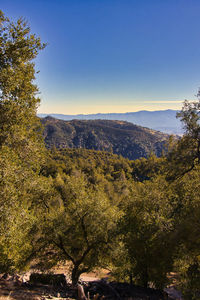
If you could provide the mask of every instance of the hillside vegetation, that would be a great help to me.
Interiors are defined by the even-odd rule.
[[[137,158],[149,156],[152,151],[158,156],[161,155],[164,144],[169,137],[167,134],[152,130],[123,121],[99,120],[78,120],[66,121],[55,119],[51,117],[47,117],[41,120],[44,127],[44,139],[48,148],[52,148],[54,146],[57,148],[81,148],[99,150],[112,152],[115,154],[121,155],[132,160]]]

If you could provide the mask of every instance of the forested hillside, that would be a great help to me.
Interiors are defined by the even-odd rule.
[[[158,156],[160,156],[162,152],[164,144],[169,137],[168,135],[163,133],[122,121],[100,120],[78,120],[66,121],[55,119],[51,117],[47,117],[41,120],[44,127],[44,139],[48,148],[52,148],[54,146],[58,148],[81,148],[99,150],[109,151],[132,160],[142,157],[147,157],[152,151]]]

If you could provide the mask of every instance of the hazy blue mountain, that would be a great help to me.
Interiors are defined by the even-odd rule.
[[[123,113],[108,113],[88,114],[89,115],[81,114],[75,115],[53,114],[40,114],[37,116],[42,117],[51,116],[57,119],[67,120],[71,120],[75,119],[80,120],[92,120],[99,119],[114,120],[118,120],[130,122],[134,124],[160,131],[171,134],[182,134],[182,129],[180,120],[176,119],[176,115],[177,111],[175,110],[161,110],[159,111],[143,111]]]

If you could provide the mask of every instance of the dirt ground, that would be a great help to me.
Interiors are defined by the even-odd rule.
[[[65,294],[55,291],[51,286],[45,285],[31,287],[27,284],[21,284],[8,280],[0,279],[0,300],[58,300],[68,300],[75,299],[74,296],[75,292],[72,290]],[[85,274],[83,274],[80,278],[81,281],[87,282],[99,280],[102,278],[108,277],[108,271],[104,270],[100,270]],[[67,282],[71,283],[69,271],[69,264],[58,267],[52,271],[56,274],[65,274]],[[20,275],[24,282],[28,281],[30,276],[31,272],[28,272]]]
[[[104,269],[100,269],[89,273],[84,273],[80,276],[80,280],[82,281],[86,281],[88,282],[96,280],[104,279],[108,279],[110,277],[110,273],[108,270]],[[69,273],[70,265],[69,263],[65,263],[67,264],[58,267],[53,270],[55,274],[65,274],[66,277],[69,282],[71,281],[70,276],[70,271]]]
[[[54,270],[53,270],[55,274],[65,274],[69,288],[62,290],[56,289],[49,285],[42,284],[33,286],[27,283],[29,279],[30,273],[29,271],[20,278],[23,279],[24,283],[11,280],[6,280],[0,277],[0,300],[63,300],[68,300],[77,299],[77,290],[72,288],[70,280],[69,268],[69,264],[58,267]],[[104,269],[100,269],[93,272],[82,274],[81,278],[80,278],[84,285],[88,285],[92,284],[92,290],[95,286],[95,281],[97,287],[103,278],[104,282],[103,284],[105,289],[110,288],[117,291],[118,286],[114,285],[114,289],[109,283],[106,287],[106,281],[110,276],[109,271]],[[167,299],[183,300],[181,294],[176,290],[174,286],[165,289],[165,292],[171,297]],[[139,300],[148,299],[158,299],[156,298],[141,298],[129,297],[125,299],[141,299]],[[123,291],[129,290],[130,286],[127,285],[127,287],[123,287]],[[142,292],[136,287],[135,293]],[[116,298],[106,298],[104,299],[114,299]]]

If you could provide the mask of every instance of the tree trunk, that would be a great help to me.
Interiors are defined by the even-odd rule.
[[[149,281],[148,270],[146,266],[145,269],[142,275],[142,283],[143,287],[148,288],[148,283]]]
[[[131,273],[129,273],[129,281],[130,285],[133,285],[133,277]]]
[[[72,281],[72,285],[74,285],[75,286],[78,282],[80,274],[79,271],[79,265],[74,265],[74,267],[72,271],[72,277],[71,275]]]

